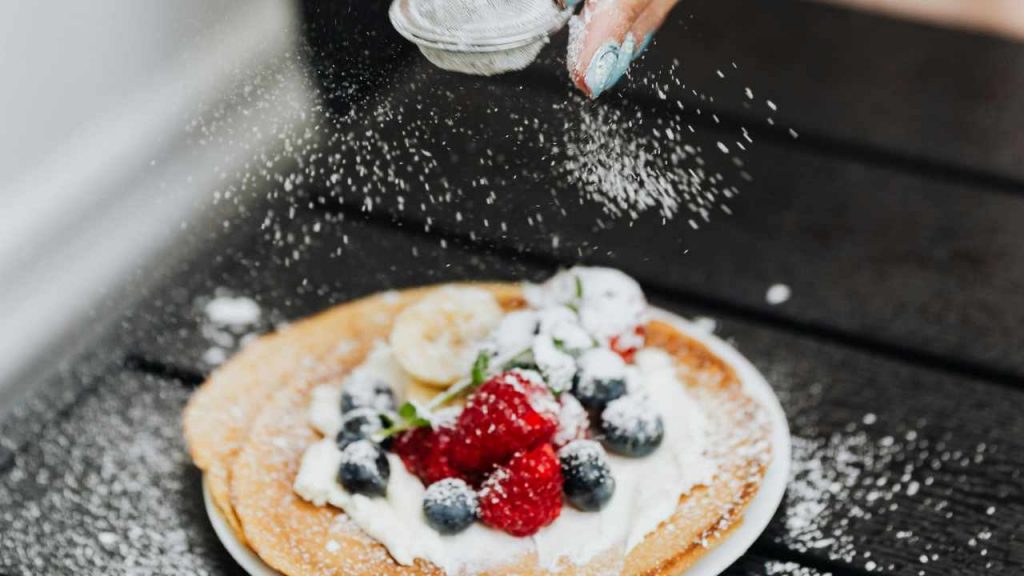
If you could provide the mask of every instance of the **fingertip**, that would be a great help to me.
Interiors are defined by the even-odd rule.
[[[633,60],[636,41],[632,34],[626,34],[621,44],[613,41],[607,41],[596,51],[582,76],[582,82],[576,82],[579,87],[592,98],[596,98],[616,85],[626,74]]]
[[[618,79],[618,68],[621,50],[619,44],[613,41],[605,41],[594,53],[583,75],[583,82],[591,98],[596,98],[615,83]]]
[[[624,39],[617,55],[617,59],[613,73],[605,88],[606,89],[610,88],[619,82],[629,69],[630,65],[634,59],[634,51],[636,44],[633,34],[627,33]]]
[[[619,82],[626,73],[631,62],[640,39],[629,32],[640,14],[651,0],[625,0],[614,2],[603,2],[596,0],[586,0],[587,3],[582,12],[570,21],[568,63],[572,80],[579,89],[592,98],[596,98]]]

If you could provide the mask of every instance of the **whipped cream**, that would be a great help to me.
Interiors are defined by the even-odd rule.
[[[457,535],[440,535],[427,524],[421,508],[425,488],[420,480],[408,472],[398,456],[388,454],[391,476],[386,497],[370,497],[346,492],[336,478],[341,455],[333,439],[339,423],[317,415],[338,412],[339,386],[324,386],[314,390],[310,413],[311,424],[326,437],[307,449],[293,487],[299,496],[318,506],[331,505],[341,509],[367,534],[385,546],[398,564],[411,565],[417,557],[427,560],[453,576],[511,563],[526,555],[536,554],[540,566],[548,571],[566,565],[583,565],[601,553],[618,548],[623,557],[676,511],[679,499],[696,486],[709,483],[717,470],[713,461],[706,457],[706,426],[703,414],[677,377],[673,358],[660,349],[648,348],[637,353],[635,364],[627,367],[627,379],[646,394],[661,411],[666,431],[662,445],[648,457],[634,459],[608,455],[608,462],[618,488],[608,504],[599,512],[581,512],[565,505],[558,519],[531,537],[521,539],[477,523]],[[381,352],[378,362],[394,362]]]
[[[524,295],[531,306],[540,309],[547,309],[558,306],[569,306],[577,309],[579,325],[589,334],[604,343],[613,338],[630,334],[637,325],[645,322],[647,314],[647,304],[642,289],[636,281],[621,271],[602,267],[575,267],[557,274],[543,284],[525,286]]]
[[[342,428],[341,394],[342,388],[362,393],[378,382],[387,383],[398,397],[403,397],[412,380],[395,359],[390,344],[384,341],[377,341],[364,361],[342,380],[341,385],[319,386],[313,390],[313,400],[310,405],[308,416],[311,425],[327,437],[333,438]]]

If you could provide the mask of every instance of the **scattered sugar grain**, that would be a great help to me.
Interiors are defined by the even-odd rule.
[[[210,299],[203,308],[207,318],[212,323],[235,327],[243,327],[254,324],[260,320],[261,310],[258,304],[250,298],[242,296],[235,297],[227,296],[221,296]]]
[[[791,296],[791,290],[789,286],[785,284],[777,283],[770,286],[766,293],[765,298],[767,303],[773,306],[781,305],[789,300]]]

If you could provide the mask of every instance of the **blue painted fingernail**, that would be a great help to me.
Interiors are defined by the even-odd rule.
[[[646,50],[650,44],[653,38],[653,32],[648,32],[644,37],[639,47],[634,54],[633,57],[634,60],[640,57]]]
[[[617,43],[609,41],[600,47],[593,56],[584,76],[584,82],[590,91],[592,98],[596,98],[607,88],[615,82],[611,81],[617,69],[619,48]]]
[[[614,71],[606,85],[605,91],[613,86],[624,76],[633,60],[633,54],[635,45],[635,41],[633,35],[627,33],[618,54]]]
[[[574,8],[575,6],[579,4],[582,0],[564,0],[565,7],[568,9]]]

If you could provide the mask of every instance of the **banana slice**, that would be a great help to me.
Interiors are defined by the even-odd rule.
[[[413,378],[438,388],[446,388],[458,379],[468,375],[479,344],[499,323],[502,317],[502,310],[492,294],[479,288],[463,287],[444,287],[430,294],[401,312],[396,318],[390,337],[391,346],[399,363]]]

